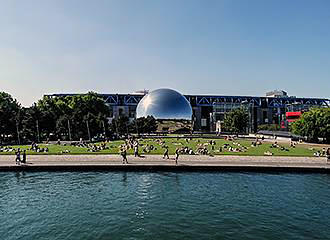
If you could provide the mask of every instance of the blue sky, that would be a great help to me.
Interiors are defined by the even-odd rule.
[[[310,97],[330,97],[330,1],[326,0],[273,0],[144,0],[93,1],[75,0],[31,0],[27,1],[9,0],[0,0],[0,91],[9,92],[23,104],[27,106],[48,93],[67,93],[86,92],[90,90],[102,93],[131,93],[140,89],[173,88],[185,94],[254,95],[263,96],[267,90],[279,89],[287,90],[290,95]]]

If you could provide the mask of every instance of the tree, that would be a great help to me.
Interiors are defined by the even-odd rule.
[[[126,116],[118,116],[117,118],[113,119],[110,125],[110,129],[112,133],[118,137],[123,135],[127,135],[128,133],[132,132],[132,125],[130,125],[129,120],[130,119]]]
[[[306,137],[308,141],[317,142],[319,138],[323,138],[328,144],[330,141],[330,108],[314,108],[307,112],[304,112],[300,118],[291,124],[291,131],[295,134]]]
[[[40,114],[36,120],[40,121],[39,122],[39,128],[43,139],[47,139],[56,134],[56,123],[58,118],[62,115],[64,111],[60,108],[66,105],[62,104],[58,104],[60,97],[55,98],[51,98],[47,96],[45,96],[37,102],[36,105],[37,110]]]
[[[132,132],[141,133],[151,133],[156,131],[157,129],[157,123],[156,119],[152,116],[146,116],[148,117],[143,117],[136,119],[132,122],[131,127],[133,129]]]
[[[41,114],[39,110],[36,105],[37,104],[35,104],[28,108],[23,108],[21,112],[22,119],[21,124],[22,128],[21,126],[22,137],[24,142],[36,142],[40,141],[39,121],[40,119]]]
[[[17,139],[18,131],[19,133],[20,121],[20,117],[21,117],[20,113],[21,107],[19,103],[14,99],[12,97],[10,94],[4,92],[0,92],[0,136],[1,142],[4,140],[10,140]],[[9,139],[9,136],[13,137],[11,138],[13,139]]]
[[[237,134],[240,133],[246,132],[246,130],[248,126],[248,114],[246,110],[242,108],[237,108],[227,113],[225,116],[223,127],[225,131],[226,131]]]
[[[267,131],[278,131],[282,128],[281,127],[279,124],[260,124],[262,125],[258,125],[258,131],[266,130]]]
[[[104,100],[99,97],[96,93],[90,92],[85,95],[80,95],[72,97],[71,98],[68,104],[72,110],[72,127],[74,130],[74,134],[76,137],[80,136],[80,137],[84,136],[86,138],[89,136],[88,131],[90,131],[91,137],[104,133],[104,129],[106,129],[108,124],[109,109],[107,105],[105,104]]]
[[[108,122],[107,118],[109,115],[109,109],[102,98],[100,98],[96,93],[90,92],[86,94],[61,97],[45,97],[37,102],[36,106],[40,116],[38,117],[40,132],[44,133],[44,138],[51,138],[52,135],[56,139],[61,138],[70,139],[68,138],[76,139],[83,138],[88,139],[104,133]]]

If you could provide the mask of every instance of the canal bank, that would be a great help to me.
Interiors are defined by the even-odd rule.
[[[180,156],[177,166],[173,156],[168,159],[164,159],[159,155],[149,155],[138,157],[128,156],[128,164],[122,164],[121,156],[115,155],[32,155],[28,156],[26,164],[16,165],[14,160],[14,156],[0,156],[0,171],[240,171],[263,172],[311,172],[330,173],[330,165],[325,158],[307,157],[285,157],[263,156],[213,156],[215,157],[195,155],[194,156],[184,155]]]

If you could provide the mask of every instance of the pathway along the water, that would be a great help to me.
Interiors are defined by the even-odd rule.
[[[174,156],[171,156],[169,160],[163,158],[159,155],[148,155],[140,157],[128,156],[128,164],[122,164],[122,158],[118,155],[29,155],[27,158],[27,164],[15,165],[15,156],[11,155],[2,155],[0,158],[0,171],[92,171],[113,171],[117,170],[132,171],[144,171],[148,170],[163,171],[263,171],[307,172],[330,172],[330,165],[324,157],[295,157],[241,156],[213,156],[215,157],[196,155],[180,155],[178,165],[175,164]]]

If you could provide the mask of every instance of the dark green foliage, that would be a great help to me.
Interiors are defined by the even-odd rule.
[[[120,116],[115,119],[113,119],[110,125],[110,127],[111,133],[112,133],[118,137],[124,135],[128,135],[130,131],[130,127],[129,118],[126,116]]]
[[[22,108],[9,94],[1,92],[0,95],[0,133],[1,141],[5,140],[7,142],[28,143],[49,140],[78,140],[81,138],[85,139],[110,137],[110,134],[119,136],[131,133],[148,133],[156,131],[157,127],[156,120],[150,116],[129,122],[129,118],[125,116],[121,116],[113,120],[111,125],[108,123],[109,109],[102,98],[99,97],[96,93],[90,92],[86,94],[61,97],[51,97],[45,96],[29,108]]]
[[[291,131],[296,134],[306,137],[310,141],[314,142],[318,142],[318,138],[323,138],[328,144],[330,141],[330,108],[314,108],[307,112],[303,113],[301,117],[296,121],[291,124]]]
[[[246,110],[242,108],[237,108],[227,113],[225,116],[223,127],[225,131],[237,134],[240,133],[245,133],[248,126],[248,114]]]
[[[36,104],[35,104],[28,108],[22,108],[21,114],[22,118],[21,123],[21,131],[23,139],[22,138],[23,142],[37,142],[40,138],[39,126],[39,122],[41,118],[41,114]]]
[[[17,139],[17,129],[19,129],[19,121],[21,117],[20,108],[21,108],[19,104],[16,100],[12,98],[12,96],[7,93],[4,92],[0,92],[0,141],[12,141]]]
[[[258,131],[262,130],[273,131],[277,131],[281,130],[280,125],[278,124],[261,124],[263,125],[258,125]]]
[[[133,127],[137,128],[136,129],[136,130],[132,132],[144,133],[151,133],[156,131],[157,129],[157,124],[156,119],[152,116],[148,116],[146,117],[142,117],[137,119],[132,122]]]
[[[27,140],[32,141],[38,140],[37,135],[37,125],[40,133],[40,140],[55,140],[60,139],[65,140],[69,140],[69,127],[72,140],[79,140],[80,138],[89,139],[88,130],[89,127],[90,137],[95,137],[104,133],[108,127],[108,122],[109,110],[104,101],[95,93],[91,92],[87,94],[62,97],[56,97],[52,98],[48,97],[44,97],[31,107],[25,111],[24,117],[22,121],[24,124],[24,135]]]
[[[150,133],[155,132],[157,129],[157,123],[154,117],[150,116],[139,118],[131,122],[129,122],[129,118],[125,116],[120,116],[117,118],[112,120],[112,122],[110,126],[111,132],[117,135],[118,136],[126,135],[132,133],[139,133],[137,134]]]

